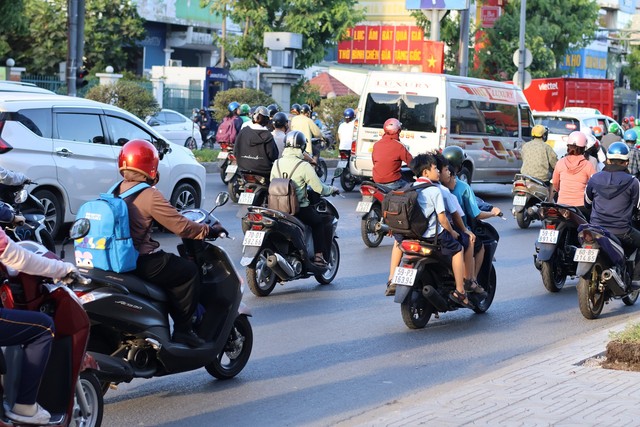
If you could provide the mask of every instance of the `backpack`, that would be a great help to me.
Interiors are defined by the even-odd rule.
[[[299,211],[299,202],[296,193],[296,184],[289,178],[303,161],[301,159],[294,167],[290,174],[280,172],[279,165],[279,161],[274,162],[279,177],[271,180],[268,190],[268,208],[276,210],[293,215],[297,214]]]
[[[408,238],[421,238],[423,234],[427,231],[429,220],[425,215],[418,201],[418,190],[424,189],[434,185],[426,182],[415,186],[410,184],[398,190],[393,190],[386,194],[382,202],[383,218],[393,233],[400,234]]]
[[[150,185],[141,182],[118,196],[114,195],[114,191],[121,183],[117,183],[106,193],[101,194],[99,198],[84,203],[79,209],[77,218],[87,218],[90,222],[90,230],[86,237],[74,241],[76,264],[81,267],[97,268],[118,273],[135,270],[138,256],[138,252],[134,247],[130,233],[128,209],[125,198],[136,195]]]
[[[222,123],[218,128],[216,135],[216,142],[221,143],[225,143],[232,144],[235,142],[236,134],[236,130],[233,118],[229,118],[225,117]]]

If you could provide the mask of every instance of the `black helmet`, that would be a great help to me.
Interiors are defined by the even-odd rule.
[[[266,125],[268,123],[269,119],[269,113],[266,107],[262,106],[257,106],[259,107],[256,107],[254,112],[252,116],[252,119],[253,123],[257,123],[262,125]]]
[[[274,127],[278,128],[282,128],[285,127],[288,121],[288,118],[286,114],[282,112],[277,112],[273,117],[273,121]]]
[[[279,107],[275,104],[271,104],[266,107],[269,112],[269,116],[272,118],[273,118],[275,114],[279,111]]]
[[[300,104],[294,103],[291,107],[290,111],[291,113],[300,114],[301,110],[301,108]]]
[[[287,133],[285,137],[285,147],[298,148],[304,150],[307,144],[306,137],[302,132],[298,131],[292,131]]]
[[[449,164],[459,171],[461,169],[464,159],[466,159],[466,154],[463,149],[457,146],[448,146],[443,150],[442,155],[448,160]]]
[[[301,108],[300,109],[300,113],[307,115],[309,115],[310,114],[312,109],[310,105],[306,104],[302,104]]]

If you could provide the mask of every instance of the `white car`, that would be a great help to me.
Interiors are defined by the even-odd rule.
[[[55,92],[39,87],[34,84],[30,83],[14,81],[0,81],[0,92],[21,92],[36,93],[55,94]]]
[[[148,125],[152,127],[169,141],[176,144],[184,146],[192,150],[199,149],[202,145],[202,140],[198,125],[191,119],[173,110],[167,109],[162,109],[161,111],[152,116],[148,117],[146,121]]]
[[[561,111],[547,112],[533,112],[534,119],[536,124],[541,124],[547,127],[549,131],[547,142],[554,150],[559,158],[563,157],[567,152],[566,147],[569,134],[575,130],[586,131],[597,125],[601,126],[606,134],[611,123],[618,123],[612,118],[602,114],[597,110],[588,108],[570,107]]]
[[[57,234],[63,223],[73,222],[80,205],[106,191],[121,178],[116,163],[122,145],[132,139],[144,139],[154,144],[158,149],[162,159],[159,166],[160,180],[157,186],[169,201],[179,209],[200,206],[205,196],[206,173],[204,167],[198,163],[190,149],[166,141],[153,129],[131,114],[117,107],[89,100],[52,94],[18,93],[0,93],[0,167],[24,173],[33,183],[28,189],[45,204],[47,226],[53,235]]]

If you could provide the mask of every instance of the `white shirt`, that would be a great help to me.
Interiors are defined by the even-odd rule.
[[[353,141],[354,122],[353,120],[348,123],[347,122],[343,122],[339,125],[338,130],[339,150],[351,150],[352,141]]]

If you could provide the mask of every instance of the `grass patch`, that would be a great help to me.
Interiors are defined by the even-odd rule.
[[[626,326],[624,330],[617,332],[610,332],[609,336],[612,340],[617,341],[623,343],[640,343],[640,323],[631,323]]]
[[[198,150],[194,150],[193,153],[195,156],[197,161],[201,163],[208,162],[215,162],[220,151],[219,149],[202,149]]]

